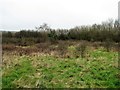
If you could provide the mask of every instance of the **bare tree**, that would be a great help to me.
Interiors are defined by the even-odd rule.
[[[39,31],[50,31],[51,29],[48,25],[47,23],[44,23],[38,27],[34,27]]]

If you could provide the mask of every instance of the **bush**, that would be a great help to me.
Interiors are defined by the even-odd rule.
[[[112,42],[110,39],[106,39],[104,42],[104,48],[105,48],[107,52],[109,52],[111,48]]]
[[[86,42],[83,41],[83,42],[76,47],[76,50],[79,55],[80,53],[81,58],[84,58],[85,56],[87,46]]]
[[[59,55],[63,57],[66,55],[67,51],[67,45],[65,43],[61,42],[58,46],[57,50]]]

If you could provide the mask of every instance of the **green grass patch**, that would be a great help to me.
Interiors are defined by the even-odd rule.
[[[117,65],[118,61],[117,56],[118,58],[118,53],[116,52],[107,52],[101,48],[99,48],[99,49],[91,51],[88,51],[89,57],[81,58],[80,57],[78,58],[72,57],[74,58],[56,58],[52,56],[34,56],[30,57],[24,56],[25,57],[20,57],[20,63],[17,65],[9,69],[9,72],[4,75],[3,76],[3,87],[27,87],[32,88],[30,87],[47,88],[116,88],[120,87],[120,78],[118,78],[119,72],[118,66]],[[6,68],[4,72],[6,72],[8,71]]]
[[[3,87],[5,88],[16,87],[20,87],[16,85],[18,84],[16,83],[14,83],[14,81],[19,80],[22,76],[24,78],[25,76],[26,78],[25,77],[26,81],[28,79],[29,81],[29,78],[26,77],[27,76],[31,75],[35,72],[33,67],[32,66],[30,61],[29,58],[25,57],[22,57],[20,60],[22,61],[18,64],[17,64],[13,67],[9,68],[9,72],[5,75],[3,75],[2,82]]]

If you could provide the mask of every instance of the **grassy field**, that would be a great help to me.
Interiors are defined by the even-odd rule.
[[[38,52],[30,54],[30,55],[23,54],[21,55],[16,52],[4,51],[3,56],[3,75],[2,73],[3,79],[2,77],[3,83],[2,82],[3,88],[6,88],[14,87],[19,88],[116,88],[120,87],[120,76],[118,66],[118,52],[113,50],[112,50],[108,52],[102,47],[97,48],[87,47],[85,56],[83,59],[78,53],[76,54],[80,57],[76,57],[75,48],[76,47],[74,45],[68,46],[66,50],[70,53],[68,55],[64,56],[64,55],[61,57],[56,55],[56,53],[48,54]],[[61,51],[60,55],[66,53]]]

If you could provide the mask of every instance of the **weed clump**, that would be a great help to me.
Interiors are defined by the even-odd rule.
[[[59,44],[57,50],[58,48],[58,54],[62,57],[64,57],[66,55],[67,51],[67,45],[64,44],[64,43],[60,43],[62,44]]]
[[[77,46],[76,49],[76,54],[78,58],[78,55],[82,56],[81,57],[81,58],[85,58],[85,55],[87,46],[86,42],[83,42]]]
[[[111,45],[112,43],[110,39],[107,39],[105,40],[103,45],[107,52],[109,52],[111,48]]]

